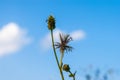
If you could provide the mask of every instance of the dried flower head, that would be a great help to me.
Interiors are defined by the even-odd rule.
[[[56,42],[55,45],[56,48],[59,48],[61,53],[65,53],[63,52],[67,51],[65,52],[72,51],[73,48],[67,44],[72,40],[72,36],[71,38],[70,35],[66,34],[68,35],[63,35],[59,34],[60,40],[60,42]]]
[[[56,29],[55,28],[55,19],[51,14],[47,20],[48,28],[50,30]]]

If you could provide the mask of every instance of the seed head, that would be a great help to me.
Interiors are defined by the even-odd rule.
[[[51,15],[50,15],[47,20],[48,28],[50,30],[56,29],[55,28],[55,18]]]
[[[63,34],[64,35],[60,34],[59,36],[60,38],[60,42],[56,42],[55,45],[56,49],[59,48],[61,53],[64,54],[65,50],[67,52],[72,51],[73,48],[67,44],[71,41],[72,41],[72,37],[69,36],[71,35],[65,34],[67,35]]]

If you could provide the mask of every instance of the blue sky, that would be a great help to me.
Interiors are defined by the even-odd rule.
[[[69,63],[71,67],[72,71],[78,70],[77,71],[77,76],[78,80],[81,78],[83,79],[85,73],[87,73],[88,72],[84,72],[83,73],[84,69],[89,69],[89,66],[92,65],[93,69],[91,73],[94,72],[95,69],[100,68],[103,73],[112,68],[115,71],[113,76],[114,80],[116,80],[120,79],[120,72],[119,74],[120,68],[119,60],[120,54],[120,22],[119,24],[120,18],[120,1],[116,0],[62,0],[57,0],[53,1],[49,0],[1,0],[0,3],[0,49],[0,80],[49,80],[47,79],[54,80],[60,80],[59,72],[56,64],[52,49],[51,48],[49,49],[43,50],[43,44],[40,42],[43,40],[47,41],[45,37],[49,34],[49,30],[47,29],[47,25],[45,21],[50,14],[54,15],[56,19],[56,30],[62,31],[71,34],[74,32],[79,31],[85,32],[82,34],[86,34],[82,38],[78,36],[77,40],[72,41],[71,45],[74,47],[73,51],[69,54],[65,54],[64,61],[65,63]],[[65,74],[67,78],[67,74],[65,73]],[[90,70],[87,71],[90,72]]]

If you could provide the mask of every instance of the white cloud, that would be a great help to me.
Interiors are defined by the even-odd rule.
[[[79,30],[75,31],[71,33],[70,32],[70,36],[74,39],[72,40],[80,40],[84,39],[86,35],[84,31],[82,30]]]
[[[74,31],[70,33],[70,35],[73,39],[74,41],[78,41],[84,39],[85,37],[85,32],[81,30],[76,30],[78,31]],[[46,49],[50,49],[51,45],[51,37],[49,32],[40,42],[41,45],[43,49],[48,50]],[[65,33],[65,32],[58,29],[54,31],[54,37],[55,43],[56,41],[59,42],[59,33]]]
[[[30,38],[27,37],[27,32],[19,27],[16,23],[10,23],[4,26],[0,29],[0,56],[5,56],[5,55],[13,53],[21,49],[22,47],[30,42]]]
[[[44,50],[45,48],[45,50],[50,48],[51,46],[51,41],[52,43],[51,38],[51,34],[49,32],[40,42],[41,45]],[[58,37],[59,33],[63,33],[62,32],[61,30],[55,30],[54,33],[54,40],[55,42],[59,40],[59,35]]]

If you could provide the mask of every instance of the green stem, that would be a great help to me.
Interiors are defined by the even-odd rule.
[[[73,75],[73,80],[75,80],[75,76],[70,70],[69,73]]]
[[[56,50],[54,44],[54,39],[53,34],[53,30],[51,30],[52,43],[52,45],[55,57],[57,63],[60,73],[62,80],[64,80],[64,78],[62,70],[60,67],[58,59],[56,52]]]

